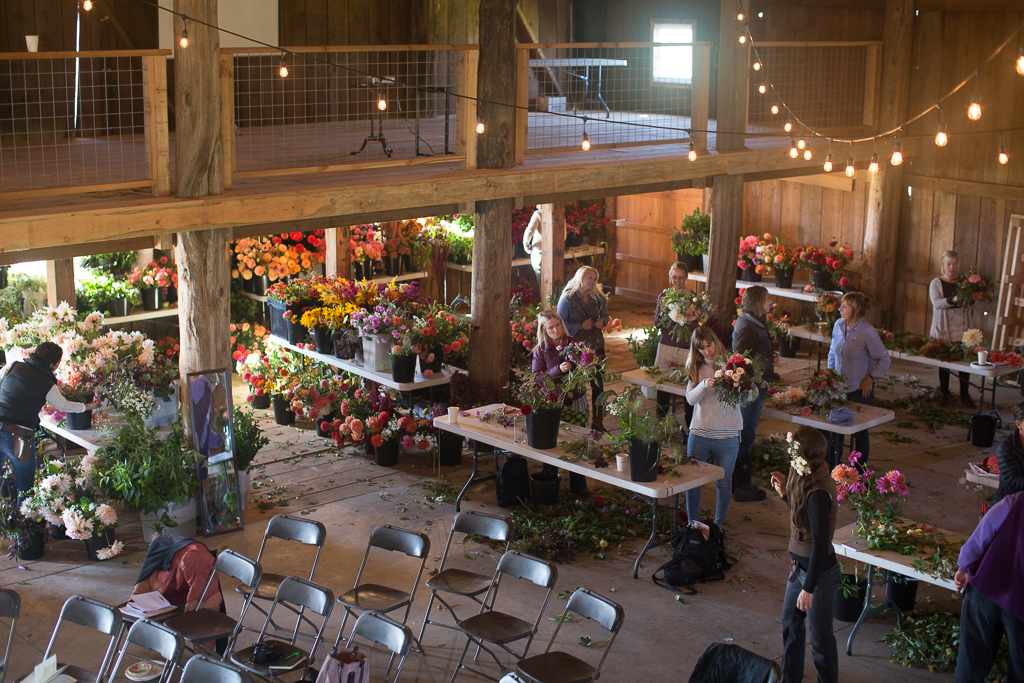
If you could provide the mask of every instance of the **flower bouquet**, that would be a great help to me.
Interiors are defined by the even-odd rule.
[[[583,342],[573,341],[565,344],[558,349],[560,357],[563,361],[569,362],[572,367],[569,372],[562,376],[561,387],[565,392],[572,392],[587,385],[599,375],[604,373],[605,367],[605,359],[600,357],[591,346]]]
[[[807,398],[807,391],[802,387],[798,385],[789,385],[784,389],[780,390],[770,386],[765,402],[770,407],[782,410],[788,410],[789,408],[802,406],[805,402]]]
[[[648,409],[647,402],[639,387],[632,386],[624,389],[622,394],[618,395],[612,391],[605,392],[599,400],[605,404],[610,415],[618,418],[620,429],[620,440],[628,443],[628,450],[630,466],[630,480],[635,481],[653,481],[657,479],[662,445],[670,442],[678,427],[673,414],[668,414],[662,419]]]
[[[768,331],[772,338],[779,340],[789,339],[790,335],[789,330],[792,324],[789,311],[783,311],[778,315],[774,314],[775,305],[774,303],[769,306],[769,310],[766,314],[766,320]]]
[[[152,288],[156,287],[163,288],[177,285],[178,278],[176,269],[166,267],[167,257],[161,257],[162,264],[155,261],[150,262],[145,268],[134,268],[128,278],[129,282],[140,289]]]
[[[579,202],[571,202],[566,205],[565,214],[565,221],[567,233],[571,232],[577,235],[583,236],[606,225],[611,220],[601,216],[603,210],[600,204],[591,204],[587,206],[581,206]]]
[[[759,262],[767,267],[775,270],[792,271],[799,263],[798,252],[791,249],[783,243],[780,238],[774,237],[769,233],[765,233],[758,244],[756,255]]]
[[[351,262],[362,262],[367,259],[374,261],[381,260],[384,254],[383,232],[374,224],[367,224],[352,227],[350,238],[350,250],[349,254]],[[370,277],[370,274],[364,273],[364,277]]]
[[[960,276],[960,282],[957,286],[956,293],[958,300],[957,306],[965,309],[977,302],[991,302],[991,292],[995,289],[991,276],[983,276],[977,273],[973,265],[968,272]]]
[[[727,405],[737,407],[745,407],[757,398],[759,385],[762,381],[762,374],[761,363],[746,354],[734,353],[723,360],[719,359],[716,363],[717,368],[713,376],[713,385],[719,401]]]
[[[839,301],[836,296],[829,293],[824,293],[819,296],[815,305],[815,312],[819,320],[826,323],[828,327],[827,334],[831,334],[833,325],[838,318]]]
[[[703,214],[700,209],[696,207],[693,214],[684,218],[681,225],[671,236],[672,249],[678,254],[693,256],[699,256],[708,253],[711,223],[710,214]]]
[[[764,270],[763,265],[761,271],[756,270],[757,262],[757,252],[759,241],[757,235],[751,235],[741,239],[739,244],[737,266],[744,271],[747,271],[753,267],[758,274],[763,274]]]
[[[976,328],[972,328],[965,331],[960,342],[953,345],[953,352],[962,356],[963,360],[971,360],[976,359],[979,351],[985,351],[984,345],[985,341],[982,331]]]
[[[847,403],[847,377],[831,369],[816,370],[811,376],[806,393],[807,403],[811,406],[815,406],[821,411],[827,411],[833,407]]]
[[[247,322],[230,324],[230,338],[233,360],[237,361],[256,351],[261,351],[269,334],[268,330],[261,325]]]
[[[267,267],[272,257],[270,253],[272,245],[269,239],[263,238],[243,238],[236,241],[234,246],[235,264],[231,274],[234,279],[240,277],[244,280],[250,280],[254,277],[268,276]]]
[[[849,458],[849,465],[841,463],[834,468],[831,475],[837,487],[837,498],[839,502],[845,501],[850,503],[858,513],[857,534],[868,539],[871,549],[880,549],[878,536],[873,537],[873,531],[879,527],[888,527],[898,519],[898,508],[902,498],[906,498],[910,494],[904,478],[899,471],[893,470],[881,476],[872,469],[858,466],[858,462],[861,456],[860,452],[852,452]]]
[[[698,292],[668,288],[660,299],[656,316],[659,328],[669,333],[671,337],[677,341],[689,340],[692,334],[688,324],[695,322],[702,324],[706,322],[714,311],[716,306],[711,302],[710,294],[711,290],[706,290]]]

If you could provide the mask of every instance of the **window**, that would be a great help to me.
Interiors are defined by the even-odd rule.
[[[653,82],[657,84],[692,85],[694,28],[694,23],[675,20],[653,20],[652,25],[652,43],[687,44],[653,48]]]

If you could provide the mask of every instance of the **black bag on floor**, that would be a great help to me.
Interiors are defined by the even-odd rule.
[[[692,672],[689,683],[770,683],[781,680],[780,667],[773,661],[734,644],[712,643],[705,650]]]
[[[659,585],[688,588],[693,595],[697,592],[692,586],[698,581],[703,582],[723,580],[726,572],[732,565],[725,552],[724,535],[720,528],[711,521],[704,521],[709,531],[707,540],[701,528],[689,525],[681,530],[671,542],[673,549],[673,557],[653,573],[652,580]],[[658,578],[658,573],[662,573],[662,579]]]
[[[497,474],[496,483],[496,492],[499,506],[504,508],[516,506],[531,499],[530,479],[526,460],[522,456],[512,455],[505,459]]]

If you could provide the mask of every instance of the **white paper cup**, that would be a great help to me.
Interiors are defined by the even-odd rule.
[[[38,52],[39,35],[26,35],[25,37],[27,49],[28,52]]]
[[[628,454],[616,454],[616,465],[617,471],[622,472],[628,471]]]
[[[460,408],[458,407],[449,407],[448,412],[449,420],[450,424],[457,424]]]
[[[988,360],[988,355],[989,355],[987,351],[978,351],[978,365],[985,365]]]

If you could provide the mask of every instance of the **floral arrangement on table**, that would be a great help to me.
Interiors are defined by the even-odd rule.
[[[984,345],[985,341],[982,331],[976,328],[970,328],[964,332],[960,342],[953,345],[953,352],[962,356],[962,360],[975,360],[979,351],[985,351]]]
[[[475,231],[475,216],[471,214],[455,214],[441,217],[438,222],[438,226],[443,230],[443,237],[448,244],[449,258],[471,258],[473,247],[473,239]]]
[[[766,315],[766,321],[768,330],[771,337],[777,340],[789,339],[790,335],[789,331],[792,324],[789,311],[783,311],[777,315],[775,313],[776,304],[772,303]]]
[[[744,271],[754,267],[756,273],[763,274],[766,270],[764,266],[758,262],[758,254],[759,240],[756,235],[750,235],[741,239],[739,244],[737,266]]]
[[[793,270],[799,263],[798,250],[793,250],[783,243],[780,238],[774,237],[769,233],[765,233],[758,243],[756,254],[759,263],[769,268],[784,271]]]
[[[806,400],[809,406],[814,406],[821,410],[829,410],[836,406],[843,405],[848,402],[847,393],[847,378],[837,371],[830,369],[821,369],[812,373],[806,392]]]
[[[156,340],[156,356],[159,358],[165,358],[177,364],[180,351],[180,343],[177,336],[167,335]]]
[[[376,305],[373,310],[359,310],[352,314],[351,321],[353,326],[362,337],[382,337],[387,338],[389,342],[394,340],[401,344],[408,345],[410,354],[414,341],[412,334],[412,322],[406,311],[393,304],[383,303]]]
[[[839,306],[839,300],[833,294],[827,293],[823,293],[818,298],[815,305],[815,311],[819,319],[826,320],[834,322]]]
[[[252,354],[246,360],[246,365],[262,370],[263,380],[262,386],[264,393],[276,397],[286,397],[293,383],[292,378],[301,374],[303,366],[302,358],[288,349],[273,343],[268,343],[262,360],[251,361]],[[250,386],[255,386],[250,382]]]
[[[521,373],[507,387],[514,403],[520,406],[520,413],[524,416],[528,415],[535,411],[558,410],[571,406],[573,401],[571,388],[556,384],[555,380],[545,372],[537,373]]]
[[[807,400],[807,391],[802,386],[793,384],[781,389],[774,387],[769,387],[765,402],[768,406],[776,409],[785,410],[790,408],[803,406]]]
[[[419,420],[408,415],[403,415],[397,412],[391,413],[384,411],[367,419],[366,427],[370,435],[370,441],[373,446],[381,446],[389,442],[399,441],[404,448],[417,448],[422,451],[431,449],[431,444],[426,438],[416,439],[415,436],[422,427]]]
[[[690,339],[692,332],[688,325],[693,322],[700,324],[705,323],[713,313],[716,307],[712,302],[710,296],[711,290],[707,289],[701,292],[668,288],[661,297],[658,303],[657,312],[658,326],[678,342]]]
[[[602,217],[603,210],[600,204],[591,204],[583,207],[580,202],[571,202],[566,205],[565,212],[565,222],[567,232],[572,232],[579,235],[585,235],[602,228],[609,223],[611,219]]]
[[[619,438],[620,443],[637,442],[649,444],[656,443],[668,443],[677,432],[679,428],[674,416],[670,413],[661,419],[647,406],[647,401],[639,387],[627,386],[620,396],[613,391],[606,391],[599,400],[605,404],[607,412],[618,419],[620,430]]]
[[[708,253],[711,224],[711,214],[703,214],[698,206],[692,214],[684,218],[679,228],[673,232],[670,238],[673,250],[678,254],[696,256]]]
[[[246,397],[247,402],[252,403],[257,396],[274,395],[277,387],[277,378],[271,368],[267,357],[259,351],[255,351],[245,356],[236,360],[236,371],[249,386],[250,392]]]
[[[763,380],[761,362],[747,354],[734,353],[726,358],[716,361],[716,369],[713,376],[713,387],[720,402],[733,407],[745,407],[757,398],[759,386]]]
[[[412,334],[415,341],[414,351],[427,363],[433,362],[437,352],[442,351],[449,360],[463,356],[468,349],[469,335],[471,328],[470,318],[455,315],[445,307],[435,304],[423,315],[414,317],[412,321]],[[425,377],[432,377],[433,371],[428,369],[423,372]]]
[[[527,227],[536,208],[535,204],[517,209],[513,209],[510,229],[511,237],[511,243],[514,245],[522,245],[522,241]]]
[[[828,248],[820,248],[808,245],[798,252],[799,265],[807,270],[822,271],[828,271],[833,275],[847,265],[853,259],[853,250],[847,247],[837,247],[837,240],[830,240]]]
[[[144,268],[134,268],[128,278],[128,282],[139,289],[176,287],[178,283],[178,277],[176,269],[167,267],[153,260]],[[166,264],[166,257],[161,257]]]
[[[991,294],[994,289],[994,283],[991,276],[978,274],[973,265],[969,271],[959,276],[961,281],[957,286],[956,293],[959,308],[968,308],[978,302],[992,302]]]
[[[368,259],[375,261],[381,260],[384,255],[383,231],[375,224],[366,224],[351,227],[349,255],[351,262],[361,261]]]
[[[410,266],[414,269],[419,269],[422,267],[423,241],[423,230],[427,221],[422,219],[400,221],[398,233],[401,239],[408,248],[410,257]],[[406,253],[400,248],[399,253],[403,255]]]
[[[296,312],[294,307],[301,306],[306,307],[311,306],[319,300],[320,293],[318,287],[323,278],[312,278],[310,279],[294,279],[290,281],[279,281],[269,287],[266,292],[267,297],[284,303],[288,309],[283,313],[283,318],[297,322],[301,317],[301,311]]]
[[[340,404],[340,397],[348,390],[348,382],[346,378],[332,373],[324,374],[320,368],[312,368],[294,377],[288,395],[290,399],[290,409],[298,416],[316,422],[335,414]]]
[[[229,327],[232,359],[237,361],[256,351],[262,350],[269,335],[269,330],[259,324],[246,322],[240,323],[230,323]]]

